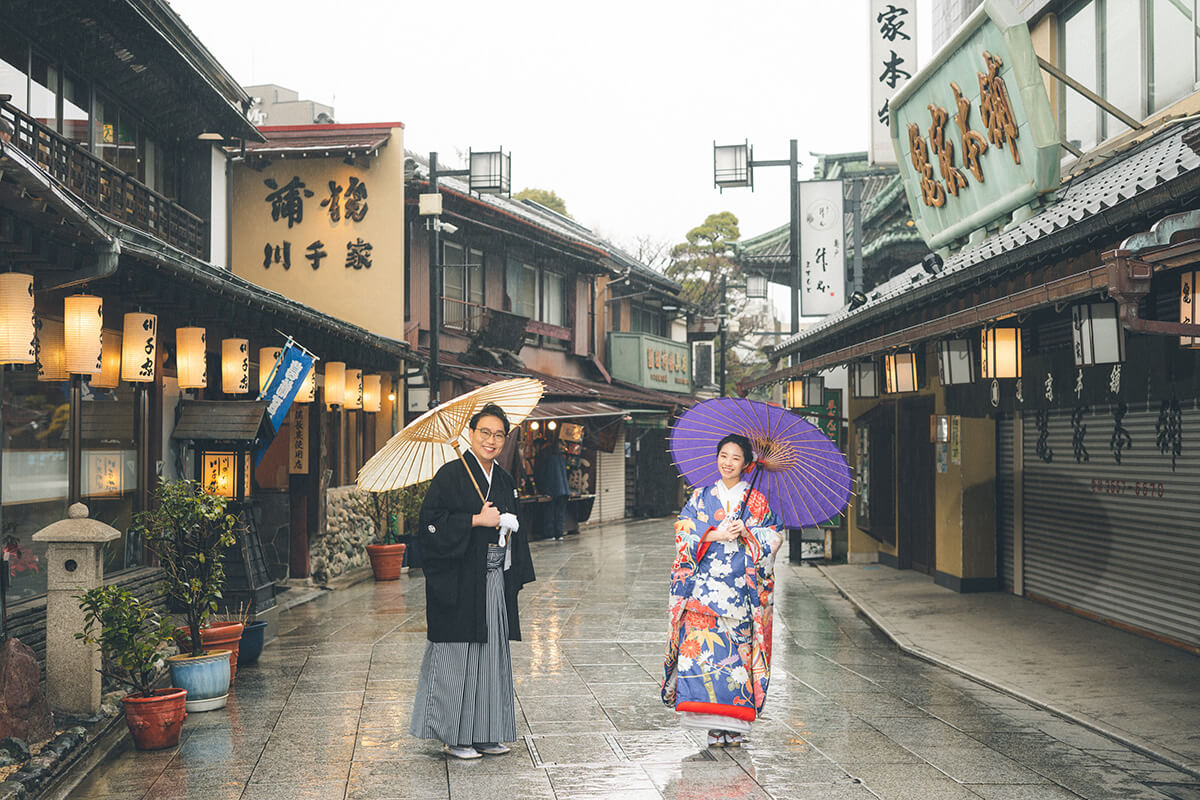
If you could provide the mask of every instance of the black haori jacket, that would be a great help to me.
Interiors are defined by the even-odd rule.
[[[487,638],[486,609],[486,569],[488,545],[498,543],[499,528],[471,527],[471,517],[482,509],[483,505],[462,460],[456,459],[440,468],[432,480],[421,509],[418,535],[422,554],[426,593],[427,639],[434,642],[485,642]],[[524,520],[521,529],[511,536],[512,560],[510,568],[504,571],[504,584],[510,639],[521,640],[517,596],[523,585],[535,580]],[[513,479],[503,468],[493,463],[491,488],[473,452],[463,454],[480,488],[501,513],[517,513],[518,507]]]

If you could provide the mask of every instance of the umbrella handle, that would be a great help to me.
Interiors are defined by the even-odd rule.
[[[749,496],[754,489],[755,484],[763,467],[761,462],[755,462],[754,473],[749,484],[738,509],[737,518],[742,519],[744,514],[747,509]]]
[[[486,504],[486,499],[479,486],[462,453],[459,448],[458,440],[453,440],[451,446],[466,469],[469,476],[482,502]]]

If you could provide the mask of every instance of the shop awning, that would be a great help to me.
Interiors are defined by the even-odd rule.
[[[548,420],[553,419],[572,419],[586,417],[617,416],[625,414],[625,411],[615,406],[600,402],[543,402],[534,408],[528,419]]]

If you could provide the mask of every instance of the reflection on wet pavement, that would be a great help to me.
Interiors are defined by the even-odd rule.
[[[446,759],[439,743],[415,740],[406,733],[424,644],[424,588],[418,571],[390,583],[366,582],[283,612],[279,638],[267,647],[257,665],[240,668],[226,709],[189,716],[180,745],[169,751],[139,754],[125,744],[69,794],[71,800],[194,798],[205,800],[421,800],[483,798],[736,800],[913,798],[1163,800],[1194,779],[1033,707],[903,654],[873,630],[816,570],[778,562],[773,674],[766,710],[742,748],[707,749],[701,733],[680,728],[658,693],[665,632],[666,577],[672,558],[673,534],[668,520],[621,523],[588,529],[561,544],[533,543],[538,580],[521,594],[524,641],[513,643],[519,738],[509,755],[466,762]]]

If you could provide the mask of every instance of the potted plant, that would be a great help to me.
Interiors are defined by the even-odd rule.
[[[367,551],[376,581],[396,580],[401,575],[406,544],[400,542],[400,520],[399,505],[402,495],[407,489],[400,489],[369,494],[364,511],[370,515],[375,524],[375,542],[366,546]]]
[[[161,481],[155,492],[153,508],[136,514],[131,529],[158,558],[164,573],[164,587],[169,598],[180,607],[186,620],[190,651],[168,658],[173,683],[188,690],[187,711],[203,711],[224,707],[231,675],[230,649],[206,648],[200,631],[218,605],[224,583],[223,556],[226,549],[233,545],[239,522],[237,517],[226,512],[226,499],[208,492],[195,480]]]
[[[252,604],[241,604],[238,610],[237,618],[243,625],[239,646],[236,657],[237,665],[242,666],[255,663],[258,659],[265,645],[265,636],[268,623],[264,621],[258,621]]]
[[[85,613],[84,630],[75,634],[76,638],[98,646],[102,656],[101,674],[131,688],[131,693],[123,699],[127,725],[138,750],[153,750],[172,747],[179,743],[182,724],[187,715],[185,708],[186,690],[174,687],[155,690],[154,685],[163,668],[163,646],[172,639],[173,629],[169,620],[162,618],[126,589],[114,586],[100,586],[79,597],[80,607]]]

